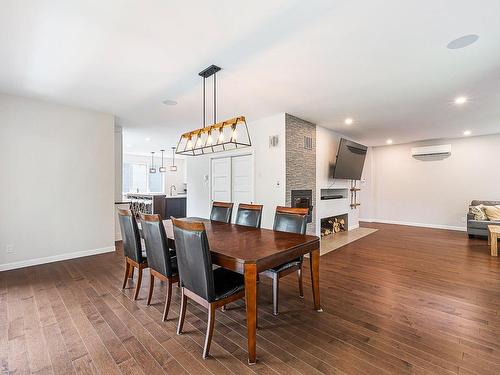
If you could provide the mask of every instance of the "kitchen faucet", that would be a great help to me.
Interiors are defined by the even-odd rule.
[[[173,196],[173,192],[176,192],[176,188],[175,185],[171,185],[169,191],[170,189],[170,196]]]

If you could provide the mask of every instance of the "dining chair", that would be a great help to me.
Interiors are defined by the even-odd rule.
[[[262,205],[244,204],[240,203],[238,206],[238,209],[236,217],[235,224],[257,228],[260,228],[261,226],[262,211],[263,207]]]
[[[308,208],[294,208],[278,206],[276,209],[273,230],[278,231],[305,234],[306,232]],[[302,256],[293,260],[278,266],[262,272],[262,275],[266,276],[272,279],[273,310],[273,314],[278,316],[279,279],[294,272],[297,272],[299,288],[299,294],[300,298],[303,298],[302,265],[303,258]]]
[[[177,265],[177,260],[173,253],[169,248],[165,229],[160,215],[154,214],[141,214],[141,221],[142,233],[146,246],[146,251],[150,273],[150,284],[147,305],[150,305],[153,293],[155,278],[166,282],[167,287],[165,305],[162,319],[164,322],[167,318],[170,306],[172,293],[172,285],[179,281]]]
[[[137,299],[141,286],[143,269],[148,268],[148,265],[146,253],[142,251],[140,236],[138,226],[132,210],[117,209],[122,236],[123,249],[126,262],[125,274],[122,289],[124,289],[129,278],[133,278],[134,268],[138,268],[138,275],[134,297],[134,301]]]
[[[213,270],[209,244],[204,224],[200,222],[191,222],[172,218],[174,236],[176,244],[177,258],[182,295],[180,312],[177,330],[178,335],[182,334],[187,302],[187,297],[208,309],[208,320],[207,329],[203,352],[203,359],[207,358],[213,334],[216,309],[230,302],[243,298],[245,294],[243,275],[221,267]]]
[[[210,216],[210,220],[215,221],[223,222],[226,223],[230,223],[232,215],[233,203],[221,202],[213,202]]]

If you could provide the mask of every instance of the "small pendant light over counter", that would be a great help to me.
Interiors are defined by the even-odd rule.
[[[161,152],[161,167],[159,168],[159,172],[161,173],[165,173],[166,171],[166,167],[164,167],[164,151],[166,150],[160,150]]]
[[[176,147],[172,147],[172,165],[170,167],[170,171],[174,172],[177,171],[177,166],[175,164],[175,153]]]
[[[192,156],[203,155],[209,153],[232,150],[251,146],[251,142],[245,117],[241,116],[217,123],[216,100],[216,73],[222,69],[216,65],[212,65],[198,74],[203,78],[203,127],[186,133],[182,134],[176,148],[176,153]],[[206,126],[205,91],[205,79],[213,75],[213,85],[214,89],[213,96],[213,109],[214,119],[212,125]]]
[[[156,168],[154,162],[154,156],[155,152],[151,152],[152,156],[152,160],[151,165],[149,169],[149,172],[152,174],[156,173]]]

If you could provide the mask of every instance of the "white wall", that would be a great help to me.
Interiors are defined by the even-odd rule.
[[[0,94],[0,169],[1,173],[0,194],[0,271],[24,266],[114,250],[114,120],[113,116],[45,102]],[[13,253],[7,253],[6,245],[13,245]]]
[[[187,157],[187,183],[188,187],[187,206],[187,216],[209,217],[211,203],[210,196],[210,158],[233,155],[240,153],[254,153],[254,162],[255,204],[264,204],[262,227],[267,228],[272,228],[276,205],[285,205],[285,114],[279,114],[254,121],[247,121],[253,147],[246,148],[238,152],[230,152],[215,154],[208,156]],[[269,136],[278,135],[280,138],[278,147],[269,149]]]
[[[316,185],[317,202],[316,213],[316,229],[317,235],[320,235],[320,229],[321,218],[333,216],[348,213],[349,222],[348,226],[350,230],[359,227],[358,219],[359,215],[359,209],[350,209],[350,198],[331,200],[321,200],[321,189],[350,189],[350,180],[332,179],[332,167],[335,162],[341,135],[329,129],[317,125],[316,130],[316,176],[317,180]]]
[[[361,207],[363,218],[379,221],[392,222],[457,229],[464,229],[466,225],[464,221],[470,201],[474,199],[500,200],[500,170],[498,165],[500,146],[500,135],[491,135],[456,139],[437,140],[415,144],[396,145],[373,148],[371,179],[366,181],[368,195],[372,200],[367,212]],[[421,161],[410,156],[410,147],[437,144],[452,144],[452,155],[444,160],[432,161]]]

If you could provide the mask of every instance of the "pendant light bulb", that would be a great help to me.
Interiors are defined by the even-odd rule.
[[[206,145],[212,145],[212,141],[213,143],[211,132],[209,132],[207,138]]]
[[[223,142],[224,140],[224,136],[222,128],[218,131],[220,131],[220,136],[219,134],[218,140],[219,142]]]
[[[188,149],[192,149],[193,147],[192,141],[190,136],[190,138],[188,140],[186,148]]]

